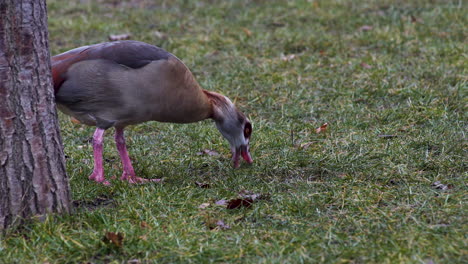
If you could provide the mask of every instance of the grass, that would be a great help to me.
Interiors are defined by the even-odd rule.
[[[73,215],[49,216],[44,222],[32,222],[4,235],[0,241],[0,263],[126,263],[130,260],[154,263],[467,263],[467,174],[466,170],[467,86],[467,3],[453,0],[384,1],[362,0],[358,1],[328,0],[306,1],[144,1],[72,1],[48,0],[50,44],[53,55],[78,46],[106,41],[109,34],[131,33],[132,38],[157,45],[173,53],[185,62],[205,89],[221,92],[234,100],[253,122],[254,132],[251,145],[254,165],[231,169],[228,145],[209,121],[186,125],[148,123],[126,129],[129,147],[138,176],[164,178],[164,183],[133,186],[114,180],[109,188],[86,180],[92,169],[91,128],[73,124],[65,115],[60,115],[62,132],[72,193],[77,206]],[[251,207],[229,210],[214,203],[220,200],[237,198],[244,190],[263,195],[264,199],[255,201]],[[108,177],[122,173],[110,130],[106,135],[105,168]],[[107,243],[102,240],[107,232],[123,233],[123,242]],[[196,155],[202,149],[215,149],[220,156]],[[326,133],[315,134],[315,129],[326,122],[330,123]],[[448,190],[438,189],[431,185],[437,181],[448,186]],[[217,220],[222,220],[230,229],[216,227]],[[210,188],[200,188],[195,182],[208,183]],[[211,203],[207,208],[199,209],[202,203]]]

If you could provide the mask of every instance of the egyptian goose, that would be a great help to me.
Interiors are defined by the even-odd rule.
[[[252,163],[249,147],[252,125],[248,119],[227,97],[214,92],[203,90],[199,85],[188,68],[174,55],[158,47],[138,41],[116,41],[80,47],[52,57],[52,71],[56,101],[59,109],[84,124],[96,127],[93,137],[94,169],[89,179],[106,185],[110,183],[104,178],[103,159],[103,136],[106,129],[115,126],[115,140],[123,167],[122,179],[132,183],[138,183],[150,181],[136,176],[126,148],[124,127],[148,121],[183,123],[190,123],[210,118],[214,120],[217,128],[228,141],[231,147],[233,166],[238,168],[240,156],[248,163]]]

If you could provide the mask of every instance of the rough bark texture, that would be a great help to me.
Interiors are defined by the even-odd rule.
[[[69,184],[65,169],[64,157],[61,139],[58,127],[51,76],[49,47],[48,46],[47,17],[45,0],[0,0],[0,7],[0,229],[22,221],[19,220],[33,216],[42,216],[49,212],[70,212]]]

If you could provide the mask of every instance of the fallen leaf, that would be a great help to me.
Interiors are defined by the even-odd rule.
[[[118,247],[122,247],[123,243],[124,237],[123,233],[117,232],[119,233],[110,232],[106,232],[105,237],[104,235],[103,241],[107,243],[112,244]]]
[[[329,123],[324,123],[323,125],[316,129],[316,133],[319,134],[317,133],[322,133],[326,132],[328,124]]]
[[[286,61],[290,61],[296,58],[296,55],[294,54],[291,54],[287,55],[281,55],[281,60]]]
[[[253,202],[255,202],[250,198],[241,199],[243,198],[236,198],[238,199],[233,199],[229,201],[226,207],[228,209],[236,209],[242,207],[250,208]]]
[[[220,228],[218,229],[225,230],[232,228],[229,225],[225,224],[223,220],[219,220],[216,222],[216,226]]]
[[[218,156],[220,155],[217,151],[213,150],[205,149],[201,151],[196,153],[198,155],[205,155],[214,156]]]
[[[131,38],[131,35],[129,34],[115,34],[117,35],[110,34],[112,35],[108,35],[110,36],[108,37],[110,41],[114,41],[127,40]]]
[[[244,27],[242,29],[247,36],[250,37],[252,34],[252,32],[248,29]]]
[[[150,228],[150,227],[147,222],[143,221],[140,223],[140,227],[143,228]]]
[[[441,190],[448,190],[453,188],[453,185],[447,185],[443,184],[439,181],[437,181],[432,184],[432,186],[433,188]]]
[[[144,241],[147,241],[147,235],[141,235],[143,236],[139,236],[138,238]]]
[[[364,25],[360,27],[359,30],[362,31],[369,31],[373,29],[373,27],[369,25]]]
[[[217,205],[219,205],[224,206],[228,204],[228,201],[223,199],[221,200],[219,200],[214,203]]]
[[[371,69],[372,67],[372,66],[366,63],[362,62],[361,64],[360,62],[360,66],[363,68],[367,69]]]
[[[138,259],[131,259],[133,260],[129,260],[128,259],[127,264],[139,264],[142,262]]]
[[[196,181],[195,184],[197,186],[201,188],[210,188],[210,185],[208,183],[204,183]]]
[[[380,138],[389,139],[394,138],[399,136],[395,135],[392,135],[382,134],[377,136]]]
[[[198,206],[198,208],[203,209],[204,209],[210,206],[210,203],[202,203],[202,204]]]

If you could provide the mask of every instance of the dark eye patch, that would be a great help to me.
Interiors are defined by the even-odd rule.
[[[242,124],[244,122],[245,118],[244,116],[243,116],[239,113],[238,112],[237,118],[239,123]]]
[[[252,128],[251,124],[247,122],[245,125],[244,130],[244,136],[245,138],[249,138],[252,132]]]

